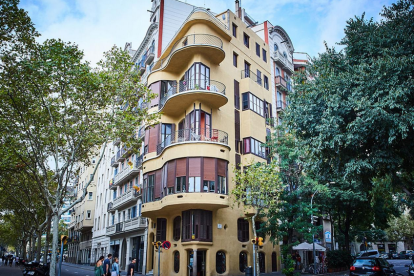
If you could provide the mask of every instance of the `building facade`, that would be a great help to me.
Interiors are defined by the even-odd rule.
[[[145,130],[144,146],[142,166],[143,186],[141,213],[149,219],[148,229],[146,273],[158,274],[158,255],[152,243],[168,241],[172,244],[169,250],[162,249],[160,268],[163,275],[232,275],[243,274],[245,267],[253,265],[251,237],[253,238],[250,216],[244,209],[234,208],[230,193],[234,186],[232,169],[236,166],[247,166],[254,162],[266,162],[266,150],[262,145],[271,129],[267,123],[272,111],[271,65],[268,44],[252,29],[249,21],[239,13],[235,14],[228,10],[217,15],[204,8],[194,8],[164,49],[147,78],[147,84],[158,97],[150,103],[149,112],[161,112],[160,123]],[[262,272],[276,271],[280,266],[278,246],[265,239],[264,246],[259,248],[259,267]]]
[[[92,246],[93,225],[95,209],[96,195],[96,182],[93,176],[93,172],[95,168],[96,158],[92,158],[90,166],[80,166],[79,170],[79,174],[77,182],[73,188],[75,197],[80,199],[83,194],[85,187],[91,178],[92,180],[87,188],[86,195],[81,202],[77,204],[70,210],[71,216],[71,220],[68,229],[68,256],[67,261],[72,263],[90,264],[94,262],[91,258]]]

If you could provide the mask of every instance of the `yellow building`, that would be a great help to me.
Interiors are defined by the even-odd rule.
[[[195,7],[169,44],[158,53],[158,59],[147,78],[147,84],[158,97],[151,102],[149,111],[162,113],[160,123],[146,130],[144,143],[143,172],[142,216],[149,218],[147,248],[146,273],[158,274],[158,255],[152,243],[156,241],[170,241],[172,247],[168,250],[162,249],[160,267],[162,275],[243,275],[244,267],[253,265],[251,238],[253,238],[251,220],[245,220],[250,214],[235,206],[230,194],[235,184],[233,180],[233,170],[236,164],[248,165],[252,162],[266,162],[266,149],[260,145],[266,141],[267,129],[266,118],[271,117],[272,109],[271,67],[269,57],[269,46],[246,24],[244,19],[228,10],[216,15],[205,9]],[[279,247],[266,238],[263,246],[259,248],[259,265],[262,272],[280,271]]]

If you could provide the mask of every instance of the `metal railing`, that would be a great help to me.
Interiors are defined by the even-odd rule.
[[[277,87],[279,85],[283,87],[288,91],[291,92],[292,88],[291,90],[291,83],[285,79],[281,76],[276,76],[275,79],[275,83]]]
[[[213,80],[207,79],[201,78],[203,79],[191,80],[185,80],[179,81],[179,85],[178,90],[179,93],[191,91],[197,91],[214,92],[219,93],[225,95],[225,91],[226,87],[223,83]],[[175,86],[171,86],[171,88],[165,94],[161,96],[161,99],[159,105],[159,109],[162,109],[168,99],[177,93],[177,89]]]
[[[294,66],[293,67],[293,62],[287,57],[286,57],[278,50],[273,52],[273,57],[275,60],[279,60],[282,64],[293,72]]]
[[[157,145],[157,155],[161,154],[164,149],[169,146],[173,144],[185,142],[195,142],[202,141],[218,143],[224,144],[228,145],[228,134],[225,132],[220,130],[208,128],[196,128],[192,129],[185,129],[179,130],[165,137],[165,138],[161,143]]]
[[[152,60],[150,60],[151,56],[153,60],[154,57],[154,54],[155,46],[153,45],[152,44],[146,52],[145,55],[146,59],[145,57],[145,64],[147,64],[148,65]]]
[[[259,85],[261,86],[262,84],[262,79],[256,75],[256,74],[249,70],[242,70],[241,73],[241,77],[242,79],[246,78],[250,78],[254,81]]]
[[[122,222],[118,223],[115,225],[115,233],[121,232],[125,229],[123,229],[124,223]]]
[[[157,70],[163,68],[168,62],[168,61],[174,52],[185,47],[197,45],[202,45],[213,46],[217,47],[221,49],[223,48],[223,44],[222,40],[218,37],[213,35],[207,34],[192,34],[194,35],[189,35],[182,38],[177,41],[172,47],[168,56],[163,59],[158,60],[154,66],[153,65],[153,70]]]
[[[144,154],[139,155],[141,156],[137,156],[135,166],[136,168],[140,168],[142,166],[143,158]]]
[[[141,194],[134,189],[132,189],[127,192],[119,196],[113,200],[113,208],[115,209],[131,201],[136,200],[136,198]]]

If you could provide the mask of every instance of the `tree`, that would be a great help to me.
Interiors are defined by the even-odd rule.
[[[390,220],[390,224],[389,228],[385,229],[385,231],[387,235],[389,241],[397,242],[400,241],[404,241],[411,245],[413,244],[414,232],[414,222],[411,217],[407,214],[404,214],[399,217],[394,217]]]
[[[375,180],[389,178],[393,187],[388,193],[388,197],[394,192],[403,191],[409,196],[413,190],[413,170],[414,124],[412,107],[414,102],[414,82],[412,77],[414,53],[414,40],[412,36],[414,25],[413,0],[401,0],[382,11],[383,19],[379,22],[365,20],[364,16],[348,20],[345,30],[345,37],[340,44],[345,46],[344,50],[338,52],[333,48],[328,48],[309,64],[308,72],[315,77],[313,81],[302,82],[304,75],[299,76],[295,90],[290,96],[291,104],[285,115],[285,120],[294,132],[302,148],[307,148],[305,171],[318,178],[320,182],[335,182],[332,201],[337,203],[336,216],[339,228],[344,234],[348,248],[349,233],[352,223],[361,221],[360,214],[355,213],[356,208],[370,207]],[[381,221],[371,215],[371,221]],[[386,222],[390,215],[381,218]],[[376,212],[374,216],[380,216],[380,212]]]
[[[127,148],[136,151],[140,142],[136,134],[138,127],[144,123],[151,124],[157,115],[148,115],[145,105],[138,106],[139,100],[150,101],[154,95],[139,81],[139,76],[134,70],[128,54],[116,47],[107,52],[97,68],[91,68],[88,62],[83,61],[83,52],[74,44],[52,39],[41,44],[33,43],[22,53],[17,45],[11,45],[10,50],[1,52],[0,89],[0,120],[2,127],[1,141],[8,146],[3,155],[11,155],[16,157],[22,165],[21,173],[26,174],[39,189],[46,208],[50,210],[52,218],[53,232],[51,267],[51,276],[55,275],[56,257],[58,242],[58,225],[61,215],[83,199],[86,195],[89,182],[83,187],[83,195],[65,209],[62,208],[68,185],[75,180],[78,164],[82,163],[88,165],[100,145],[101,153],[95,167],[97,169],[103,157],[108,141],[120,137]],[[44,220],[43,225],[48,223]]]

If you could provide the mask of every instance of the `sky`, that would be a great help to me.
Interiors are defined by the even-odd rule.
[[[29,14],[37,29],[42,35],[38,41],[42,41],[52,38],[58,38],[78,44],[80,49],[84,50],[85,59],[94,64],[103,58],[103,53],[115,45],[123,48],[126,42],[132,42],[132,48],[136,50],[145,34],[149,25],[150,14],[147,10],[151,9],[151,0],[20,0],[20,7],[25,9]],[[252,0],[241,0],[241,5],[251,17],[260,23],[266,20],[270,21],[273,25],[279,25],[284,28],[290,37],[296,52],[305,52],[314,57],[325,50],[324,41],[331,47],[342,39],[347,20],[355,16],[360,16],[365,12],[367,18],[380,19],[380,12],[384,5],[387,6],[396,1],[388,0]],[[233,0],[180,0],[193,5],[208,8],[215,13],[219,13],[228,9],[234,11],[235,5]]]

